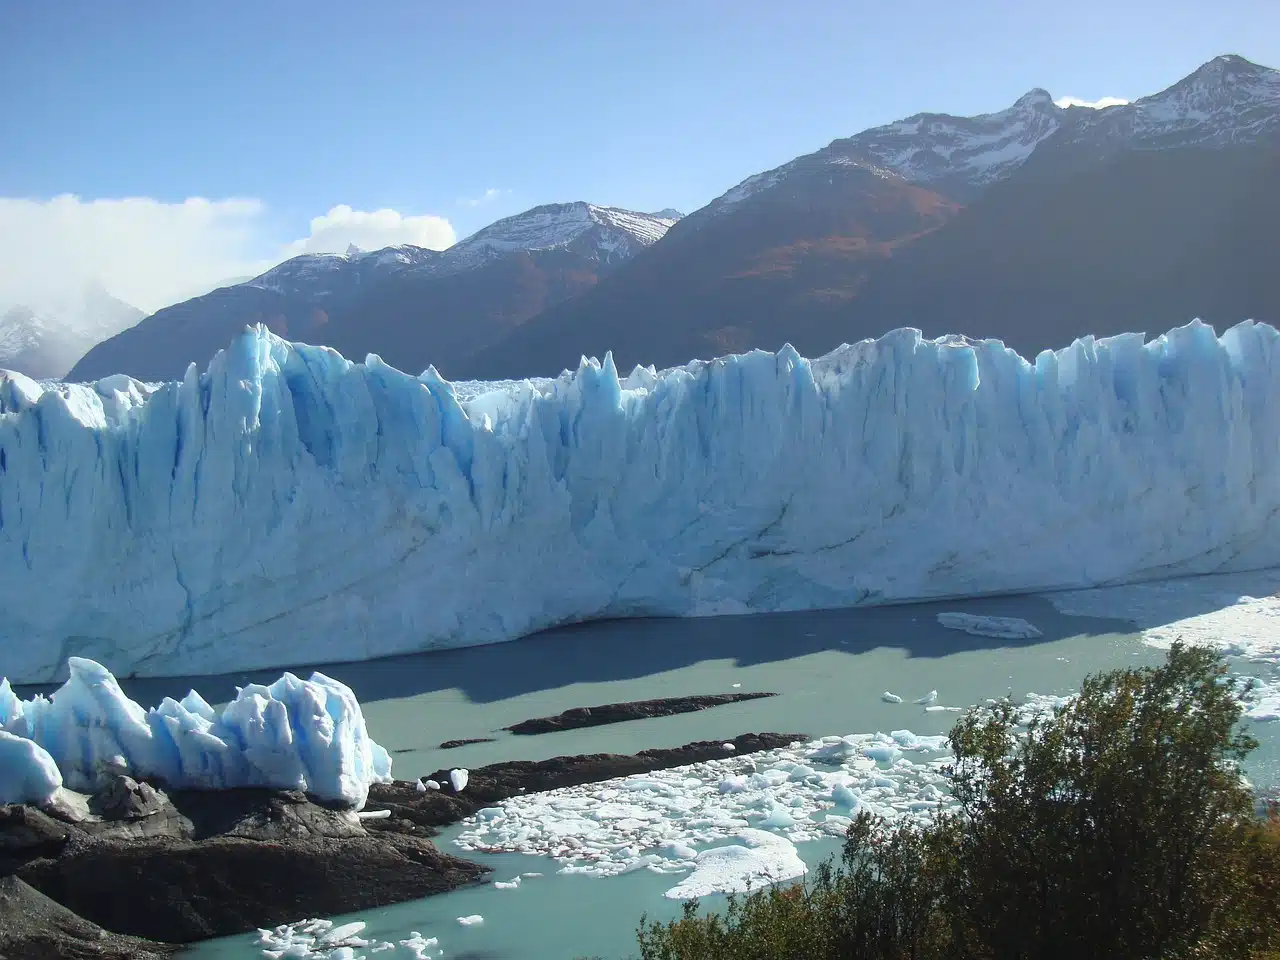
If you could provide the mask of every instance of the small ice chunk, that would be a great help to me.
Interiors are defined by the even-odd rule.
[[[426,790],[435,791],[441,790],[441,784],[437,781],[433,779],[428,779],[423,781],[423,785]]]
[[[915,703],[924,705],[936,703],[939,695],[938,691],[935,689],[930,691],[927,695],[916,700]]]
[[[903,702],[903,698],[889,691],[885,691],[881,696],[883,702],[897,704]]]
[[[472,926],[482,924],[484,919],[482,915],[476,914],[456,918],[457,922],[463,926]]]
[[[785,838],[761,830],[745,829],[737,836],[740,842],[704,851],[698,855],[693,872],[664,894],[667,899],[684,900],[720,893],[744,892],[750,888],[800,877],[808,871],[798,854],[795,845]]]
[[[415,783],[415,789],[419,792],[426,792],[428,788],[420,777]]]
[[[731,742],[725,742],[720,746],[725,750],[731,752],[736,750],[736,746]]]
[[[383,810],[365,811],[360,811],[357,815],[360,820],[371,820],[388,819],[391,815],[391,809],[381,809]]]
[[[962,631],[969,634],[1009,640],[1024,639],[1035,639],[1043,636],[1042,631],[1024,619],[1011,617],[982,616],[955,612],[937,614],[937,622],[945,628]]]
[[[51,802],[58,793],[63,784],[63,778],[53,757],[42,747],[33,741],[0,730],[0,804],[18,804],[27,803],[41,805]]]
[[[520,877],[518,876],[509,881],[496,881],[492,884],[495,889],[509,890],[518,889],[520,882]]]
[[[450,771],[449,776],[450,782],[455,792],[460,792],[466,788],[469,778],[469,771],[464,768],[455,768]]]

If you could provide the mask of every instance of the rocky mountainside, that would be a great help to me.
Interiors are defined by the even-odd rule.
[[[295,257],[255,278],[167,308],[91,349],[67,376],[73,380],[93,380],[119,371],[144,380],[179,379],[191,361],[202,366],[248,324],[263,322],[275,333],[292,339],[329,345],[356,359],[375,352],[402,369],[418,371],[433,363],[445,371],[458,368],[472,352],[493,342],[536,313],[587,288],[664,235],[680,215],[674,211],[647,214],[583,203],[544,205],[494,223],[443,252],[405,245],[366,252],[353,247],[343,254],[307,254]]]
[[[588,292],[550,308],[474,358],[459,374],[476,378],[550,374],[611,349],[621,370],[639,362],[669,365],[755,347],[774,349],[789,341],[809,356],[901,326],[919,326],[929,335],[998,336],[1025,353],[1066,345],[1077,335],[1164,328],[1197,316],[1222,324],[1249,318],[1280,321],[1280,280],[1266,262],[1280,196],[1280,71],[1223,55],[1159,94],[1103,109],[1058,106],[1047,91],[1034,89],[1003,111],[967,119],[926,113],[872,129],[748,179],[675,225],[666,237]]]

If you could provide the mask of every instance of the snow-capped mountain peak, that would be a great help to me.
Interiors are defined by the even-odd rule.
[[[364,252],[352,242],[344,253],[308,253],[295,256],[249,281],[248,285],[284,293],[305,289],[313,296],[321,297],[354,283],[359,283],[390,273],[427,266],[442,256],[441,252],[410,245],[400,245]]]
[[[664,210],[656,214],[637,212],[579,201],[575,202],[542,205],[495,222],[451,247],[444,255],[438,269],[439,273],[452,273],[474,268],[496,257],[516,251],[533,251],[569,248],[605,263],[627,258],[660,239],[680,216],[675,210]]]
[[[1280,71],[1253,63],[1237,55],[1218,56],[1167,89],[1125,105],[1086,115],[1068,131],[1064,131],[1066,143],[1086,147],[1090,153],[1099,155],[1122,148],[1153,149],[1181,146],[1222,146],[1227,144],[1253,142],[1280,131]]]

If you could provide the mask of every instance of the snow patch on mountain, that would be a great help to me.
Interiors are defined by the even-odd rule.
[[[474,268],[494,258],[517,251],[534,251],[573,247],[588,254],[588,258],[608,263],[627,258],[660,239],[676,221],[675,211],[667,210],[657,214],[647,214],[582,202],[540,206],[494,223],[456,244],[445,252],[437,269],[442,275]]]

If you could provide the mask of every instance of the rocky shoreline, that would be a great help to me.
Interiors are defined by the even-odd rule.
[[[221,791],[170,791],[121,777],[91,798],[71,794],[50,810],[15,805],[0,808],[0,958],[158,958],[172,955],[183,944],[317,916],[332,916],[430,896],[482,880],[486,867],[440,851],[431,839],[440,829],[510,797],[780,747],[804,738],[802,734],[746,734],[729,741],[705,741],[630,755],[599,754],[499,763],[471,770],[466,788],[454,792],[444,769],[432,775],[440,790],[422,789],[416,781],[373,785],[365,811],[391,813],[381,820],[319,803],[298,792],[246,788]]]

